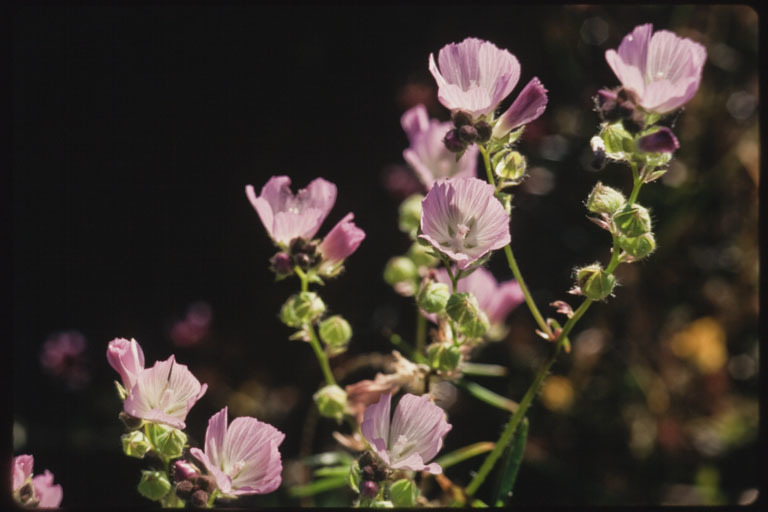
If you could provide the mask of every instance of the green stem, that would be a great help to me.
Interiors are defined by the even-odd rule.
[[[427,325],[427,320],[421,313],[417,308],[417,318],[416,341],[416,345],[414,357],[418,357],[424,354],[423,353],[426,341]]]
[[[294,270],[300,279],[301,281],[301,291],[303,292],[307,292],[308,290],[308,277],[304,271],[303,271],[298,265],[294,267]]]
[[[489,153],[486,148],[482,145],[478,144],[478,147],[482,155],[484,164],[486,171],[488,181],[495,189],[496,185],[492,170],[491,168],[490,157]]]
[[[309,342],[313,349],[323,372],[327,385],[336,385],[336,383],[331,370],[327,356],[323,350],[313,325],[311,323],[306,325],[306,330],[309,334]]]
[[[519,406],[519,404],[488,389],[474,382],[461,378],[455,383],[460,387],[464,389],[476,398],[490,405],[509,412],[514,412]]]
[[[504,249],[508,262],[509,266],[523,293],[525,298],[525,301],[532,315],[541,329],[543,331],[551,337],[552,332],[549,326],[545,321],[534,301],[520,271],[510,245],[506,245]]]

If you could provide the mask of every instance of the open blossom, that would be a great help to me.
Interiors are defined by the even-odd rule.
[[[168,360],[160,362],[156,362],[154,366],[141,371],[134,386],[130,389],[124,404],[124,409],[129,415],[149,421],[163,423],[178,429],[186,428],[184,421],[192,406],[200,399],[207,389],[207,384],[201,384],[188,369],[186,365],[177,364],[173,355]]]
[[[491,251],[504,247],[510,242],[509,217],[503,206],[494,196],[494,186],[476,178],[461,178],[437,182],[426,196],[422,204],[421,231],[420,238],[428,242],[436,249],[455,261],[460,269],[465,269],[474,262]]]
[[[295,196],[290,190],[291,179],[286,176],[273,176],[263,187],[259,196],[255,196],[255,191],[252,185],[246,185],[246,192],[247,196],[260,218],[271,238],[279,245],[287,247],[292,239],[299,238],[309,240],[313,238],[335,203],[337,190],[335,185],[321,178],[316,178],[306,188],[301,190]]]
[[[401,124],[409,139],[410,147],[403,151],[403,156],[406,162],[412,167],[428,191],[437,179],[456,177],[472,177],[476,176],[477,156],[478,150],[476,146],[470,146],[457,161],[456,154],[447,149],[443,140],[447,134],[453,127],[452,122],[441,122],[435,119],[429,119],[426,108],[421,103],[405,112],[401,118]]]
[[[492,43],[475,38],[468,38],[460,43],[452,43],[443,47],[438,54],[437,65],[433,53],[429,58],[429,68],[438,85],[438,99],[447,109],[465,111],[475,118],[491,113],[511,92],[519,80],[520,66],[516,57],[506,50],[500,49]]]
[[[54,485],[54,476],[49,470],[45,470],[41,475],[32,476],[33,470],[34,459],[32,455],[19,455],[13,459],[12,468],[12,491],[15,493],[19,492],[26,484],[31,483],[34,492],[34,496],[28,496],[23,504],[28,504],[37,503],[36,507],[45,508],[54,508],[59,507],[63,497],[63,491],[61,485]]]
[[[318,247],[318,249],[326,262],[332,265],[340,263],[350,255],[355,252],[365,237],[365,232],[353,223],[354,213],[348,213],[342,220],[338,222],[324,238]]]
[[[141,347],[135,339],[128,340],[123,338],[116,338],[109,343],[107,351],[107,359],[109,363],[121,376],[123,386],[128,392],[132,389],[136,382],[140,373],[144,370],[145,362],[143,351]]]
[[[284,438],[284,434],[271,425],[250,417],[235,418],[228,428],[227,407],[210,417],[205,439],[205,451],[192,447],[189,452],[201,462],[215,478],[219,490],[226,495],[262,494],[272,492],[280,486],[282,467],[281,455],[278,449]]]
[[[638,26],[622,40],[618,50],[607,50],[605,56],[608,63],[624,87],[635,94],[637,103],[646,110],[662,114],[679,108],[691,99],[698,89],[706,56],[706,49],[700,44],[686,38],[681,38],[671,32],[662,30],[652,34],[652,24],[645,24]]]
[[[472,293],[476,297],[481,310],[487,315],[492,330],[502,328],[507,315],[525,300],[520,284],[515,280],[509,280],[501,283],[497,282],[492,273],[484,268],[480,267],[467,276],[459,280],[456,291]],[[437,281],[450,285],[451,281],[446,270],[441,268],[436,270]]]
[[[442,448],[443,439],[452,427],[445,419],[445,414],[442,409],[430,401],[428,395],[418,396],[406,393],[401,399],[390,422],[391,394],[384,394],[379,401],[366,409],[361,427],[362,434],[385,464],[393,469],[404,469],[416,471],[428,471],[433,474],[442,474],[442,468],[436,463],[429,463]]]

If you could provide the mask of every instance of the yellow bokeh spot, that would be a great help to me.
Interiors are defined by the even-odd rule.
[[[716,320],[710,317],[703,317],[692,322],[681,331],[675,334],[669,341],[669,345],[674,354],[679,357],[690,360],[702,373],[710,373],[715,372],[723,368],[727,361],[726,336],[724,329]]]
[[[544,406],[551,410],[559,412],[564,412],[571,408],[574,397],[574,388],[569,378],[553,375],[548,378],[544,383],[541,390],[541,395],[540,399]]]

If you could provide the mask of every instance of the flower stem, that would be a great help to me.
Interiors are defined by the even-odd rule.
[[[301,292],[308,292],[308,287],[309,281],[307,275],[298,265],[294,267],[294,270],[301,281]]]
[[[414,357],[417,358],[422,355],[424,348],[426,340],[427,324],[427,320],[421,313],[417,308],[417,320],[416,341],[416,345]]]
[[[490,157],[488,150],[482,145],[478,144],[478,147],[482,155],[484,164],[486,171],[488,181],[495,189],[496,185],[492,170],[491,168]]]
[[[328,359],[321,345],[313,325],[309,322],[306,326],[306,330],[309,335],[309,342],[313,349],[320,365],[326,381],[327,385],[336,385],[336,383],[331,370]]]
[[[508,262],[510,268],[524,295],[525,301],[532,315],[541,329],[543,331],[550,336],[552,336],[552,332],[549,326],[545,321],[534,301],[520,271],[510,245],[506,245],[504,249]]]

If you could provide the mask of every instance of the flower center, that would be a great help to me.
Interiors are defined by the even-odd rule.
[[[408,453],[412,450],[416,443],[407,439],[405,435],[399,435],[396,441],[390,450],[391,458],[392,462],[402,459],[406,457]]]

